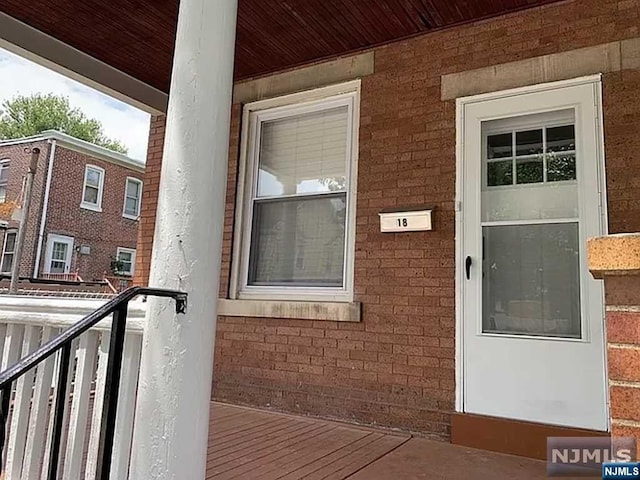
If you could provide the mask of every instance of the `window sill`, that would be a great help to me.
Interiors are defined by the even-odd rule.
[[[99,206],[98,206],[91,204],[81,203],[80,207],[83,209],[84,209],[96,212],[102,212],[102,208]]]
[[[122,217],[128,219],[135,221],[138,221],[140,217],[139,216],[139,215],[136,216],[127,214],[123,214]]]
[[[357,302],[344,303],[338,302],[318,302],[284,301],[238,300],[218,299],[218,316],[274,318],[335,321],[342,322],[361,322],[361,303]]]

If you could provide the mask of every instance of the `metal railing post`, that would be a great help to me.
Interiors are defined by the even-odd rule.
[[[66,386],[68,381],[69,370],[71,350],[71,340],[62,346],[61,353],[58,376],[54,417],[52,436],[51,450],[48,468],[48,480],[56,480],[58,475],[59,460],[63,428],[64,414],[68,403]]]
[[[12,391],[12,383],[10,383],[0,391],[1,398],[0,403],[0,475],[4,470],[4,450],[6,439],[6,425],[9,414],[10,402]]]

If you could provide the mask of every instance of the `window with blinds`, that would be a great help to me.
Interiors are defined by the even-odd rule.
[[[127,218],[137,220],[140,214],[140,209],[142,189],[143,182],[138,179],[130,177],[127,177],[125,187],[125,195],[123,211],[123,216]]]
[[[105,171],[100,167],[92,165],[87,165],[85,168],[85,174],[81,207],[92,210],[101,211],[102,197]]]
[[[350,189],[353,137],[353,95],[338,99],[330,99],[300,108],[292,105],[290,109],[264,110],[252,115],[255,143],[249,146],[250,153],[247,171],[251,193],[245,221],[246,235],[245,289],[264,288],[300,287],[306,289],[347,289],[347,263],[352,254],[348,249],[348,238],[354,233],[348,231],[349,211],[352,206],[352,193]]]
[[[9,159],[4,159],[0,161],[0,203],[6,202],[7,194],[8,179],[9,175],[10,161]]]

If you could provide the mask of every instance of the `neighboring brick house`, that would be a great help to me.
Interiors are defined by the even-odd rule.
[[[136,246],[145,164],[126,156],[55,131],[47,131],[37,136],[0,142],[0,200],[5,204],[2,220],[8,221],[8,227],[2,236],[2,258],[0,268],[2,274],[10,273],[18,222],[10,215],[15,206],[20,205],[24,182],[33,148],[41,149],[35,176],[30,211],[20,269],[20,277],[63,279],[81,278],[86,281],[100,280],[113,274],[111,261],[118,258],[121,262],[112,266],[119,267],[123,276],[133,275],[135,268]]]

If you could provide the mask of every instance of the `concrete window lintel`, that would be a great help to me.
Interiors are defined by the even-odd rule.
[[[469,96],[537,84],[570,79],[599,73],[603,74],[625,70],[640,69],[640,37],[535,57],[522,60],[444,75],[441,79],[441,97],[443,101]]]

